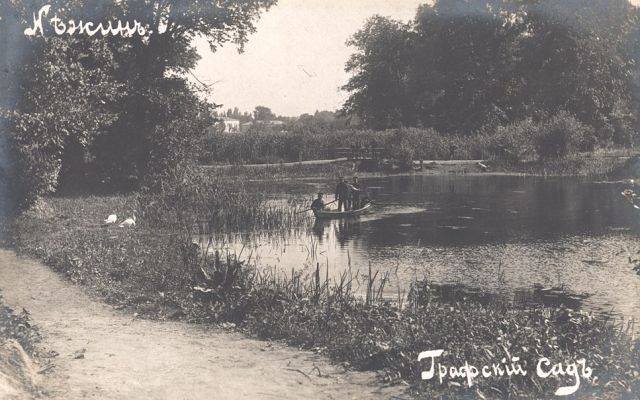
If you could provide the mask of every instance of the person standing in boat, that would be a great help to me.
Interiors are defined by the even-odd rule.
[[[325,208],[325,204],[323,198],[323,194],[324,193],[320,192],[317,195],[317,197],[312,203],[310,208],[315,211],[323,210]]]
[[[338,211],[347,210],[349,205],[349,188],[346,182],[344,177],[340,177],[335,191],[335,198],[338,203]]]
[[[352,203],[352,209],[359,209],[361,206],[361,199],[363,191],[363,189],[359,182],[358,178],[357,176],[353,178],[353,181],[350,187]]]
[[[636,203],[637,195],[635,191],[636,187],[636,184],[637,180],[635,179],[629,179],[626,183],[630,186],[626,188],[620,193],[625,197],[628,202],[635,207],[636,207]]]

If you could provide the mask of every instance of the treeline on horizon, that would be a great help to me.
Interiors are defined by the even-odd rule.
[[[594,129],[600,143],[629,144],[638,126],[640,71],[640,11],[626,0],[436,0],[433,5],[420,6],[412,23],[404,23],[379,16],[372,17],[348,42],[355,50],[345,69],[353,75],[343,89],[351,93],[343,108],[343,113],[358,115],[366,127],[376,130],[403,127],[421,127],[432,128],[444,134],[468,135],[529,118],[539,121],[564,111]]]
[[[626,0],[530,0],[438,0],[419,7],[413,21],[406,23],[375,15],[347,42],[355,50],[345,66],[351,77],[343,89],[351,94],[338,115],[293,119],[278,132],[269,132],[268,126],[247,131],[251,136],[220,135],[211,141],[205,162],[264,162],[295,161],[329,157],[336,147],[367,147],[374,143],[384,148],[383,156],[410,162],[411,158],[441,159],[451,156],[450,148],[455,147],[458,158],[490,158],[511,162],[556,158],[604,147],[634,145],[637,137],[640,100],[640,11]]]

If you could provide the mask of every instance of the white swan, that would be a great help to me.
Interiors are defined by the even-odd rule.
[[[104,223],[108,225],[108,224],[112,224],[116,223],[117,219],[117,215],[115,214],[110,214],[104,221]]]
[[[124,221],[119,224],[119,227],[131,227],[136,225],[136,217],[134,213],[133,216],[130,218],[125,219]]]

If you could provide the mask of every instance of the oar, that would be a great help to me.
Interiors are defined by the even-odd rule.
[[[383,206],[394,205],[405,206],[409,205],[407,203],[391,202],[379,202],[375,200],[369,200],[369,204],[370,203]]]
[[[312,210],[312,208],[310,208],[300,211],[296,212],[296,214],[307,212]],[[337,201],[338,199],[335,200],[325,204],[325,206],[333,203]]]

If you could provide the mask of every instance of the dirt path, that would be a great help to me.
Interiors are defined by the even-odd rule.
[[[78,288],[64,281],[48,268],[37,262],[18,258],[10,251],[0,250],[0,289],[7,305],[19,311],[25,308],[43,333],[45,349],[57,352],[54,371],[45,378],[45,388],[54,398],[68,400],[92,398],[101,399],[303,399],[368,399],[401,397],[402,387],[382,387],[373,374],[342,371],[340,367],[330,365],[323,357],[275,344],[249,339],[237,334],[185,323],[138,320],[89,297]],[[73,356],[84,349],[83,359]]]
[[[293,162],[271,163],[249,164],[240,164],[236,165],[234,164],[212,165],[203,165],[203,168],[208,169],[229,169],[235,167],[258,168],[283,167],[295,166],[312,165],[324,165],[329,164],[349,161],[349,158],[343,157],[344,158],[328,159],[310,160]]]
[[[250,164],[243,164],[205,165],[201,166],[205,169],[229,169],[234,167],[257,168],[284,167],[293,167],[307,165],[323,165],[351,161],[357,161],[362,159],[352,159],[343,157],[343,158],[330,159],[310,160],[294,162]],[[413,160],[414,165],[418,166],[421,162],[425,165],[429,164],[447,166],[475,166],[478,162],[482,162],[485,160]]]

